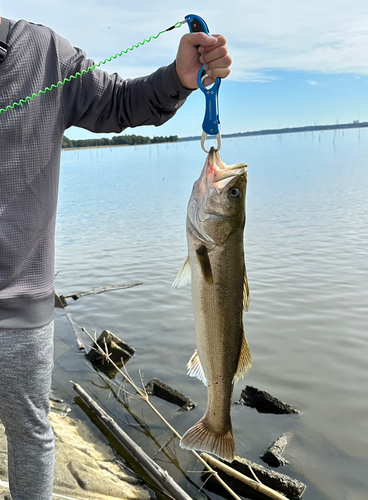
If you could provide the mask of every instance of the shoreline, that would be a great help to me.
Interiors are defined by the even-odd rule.
[[[89,146],[74,147],[68,148],[61,148],[61,152],[66,151],[78,150],[93,149],[110,148],[125,147],[139,146],[148,145],[146,144],[139,144],[133,145],[123,144],[120,144],[116,145],[109,145]]]
[[[338,124],[330,125],[321,125],[307,126],[286,128],[274,129],[264,129],[257,131],[252,131],[235,133],[227,134],[222,134],[222,139],[231,138],[246,137],[257,136],[274,135],[294,133],[317,132],[335,130],[341,130],[361,128],[368,128],[368,122],[359,122],[357,123]],[[192,136],[194,137],[179,138],[178,142],[201,140],[201,136]]]
[[[273,135],[296,133],[320,132],[334,130],[342,130],[362,128],[368,128],[368,122],[360,122],[354,123],[328,125],[320,125],[296,127],[276,129],[265,129],[257,131],[252,131],[226,134],[222,134],[222,139],[233,138],[258,136]],[[109,145],[87,146],[65,148],[61,148],[61,151],[108,148],[142,146],[160,144],[174,144],[192,141],[200,141],[202,136],[191,136],[180,138],[176,141],[170,141],[157,143],[135,144],[121,144]]]

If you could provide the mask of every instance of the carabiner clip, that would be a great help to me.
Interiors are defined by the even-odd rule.
[[[202,133],[201,142],[201,146],[204,152],[209,153],[209,150],[206,149],[205,144],[206,138],[207,138],[209,134],[207,134],[204,130]],[[220,150],[221,146],[221,134],[219,131],[216,135],[217,143],[217,148],[215,148],[216,153],[217,152]]]
[[[202,149],[207,153],[209,153],[205,146],[205,141],[208,136],[216,136],[217,140],[217,151],[219,151],[221,147],[221,138],[218,102],[218,93],[221,81],[221,79],[217,78],[212,86],[208,88],[204,87],[203,82],[208,75],[206,75],[203,65],[198,75],[198,86],[204,94],[206,99],[206,106],[205,115],[202,127],[203,129],[201,143]],[[209,29],[205,21],[200,16],[194,15],[186,15],[185,20],[188,24],[190,32],[204,32],[209,35]]]

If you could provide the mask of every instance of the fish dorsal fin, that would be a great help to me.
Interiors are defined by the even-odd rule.
[[[172,285],[172,288],[180,288],[191,282],[191,268],[189,258],[188,256],[187,258],[180,270]]]
[[[196,254],[201,268],[202,274],[204,278],[207,283],[212,285],[213,283],[213,278],[210,260],[208,255],[208,251],[205,245],[200,245],[196,250]]]
[[[246,270],[244,267],[244,274],[243,293],[243,309],[246,311],[248,311],[249,307],[250,297],[249,291],[249,287]]]
[[[195,350],[187,365],[188,373],[188,375],[192,377],[196,377],[203,382],[206,387],[207,385],[207,380],[205,375],[203,369],[197,350]]]
[[[247,340],[246,339],[244,331],[243,331],[241,348],[239,360],[237,370],[235,374],[233,380],[235,384],[240,378],[243,378],[245,373],[251,368],[252,364],[252,360]]]

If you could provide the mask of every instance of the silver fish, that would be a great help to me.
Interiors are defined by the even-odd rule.
[[[197,348],[187,366],[189,375],[198,377],[208,387],[208,400],[206,413],[199,422],[185,433],[180,442],[182,448],[199,450],[212,453],[228,461],[232,461],[235,455],[235,445],[230,414],[231,398],[234,384],[251,366],[251,357],[243,326],[243,310],[248,310],[249,302],[249,291],[245,267],[243,237],[245,221],[245,203],[247,179],[247,164],[227,165],[221,161],[219,154],[215,149],[211,148],[200,177],[195,183],[188,205],[187,227],[188,256],[172,287],[179,287],[191,281],[196,333]]]

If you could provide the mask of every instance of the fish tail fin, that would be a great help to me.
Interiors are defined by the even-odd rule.
[[[231,427],[226,434],[222,435],[211,431],[206,423],[206,414],[201,420],[187,431],[180,440],[180,446],[185,449],[194,450],[192,449],[211,453],[229,462],[233,460],[235,456],[235,444]]]

